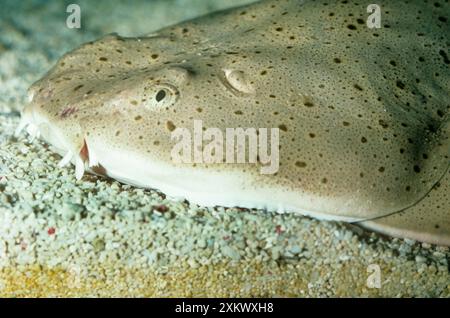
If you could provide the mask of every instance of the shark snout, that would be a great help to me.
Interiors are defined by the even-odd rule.
[[[71,126],[71,129],[63,129],[54,118],[45,113],[40,110],[39,104],[35,103],[31,97],[31,102],[22,110],[21,121],[15,132],[16,137],[24,130],[28,133],[32,141],[37,138],[40,138],[52,145],[55,151],[63,157],[58,165],[62,167],[72,162],[76,167],[76,178],[80,180],[84,173],[86,162],[90,162],[85,139],[80,127],[75,124]],[[68,110],[63,110],[59,116],[65,117],[69,116],[72,111]]]

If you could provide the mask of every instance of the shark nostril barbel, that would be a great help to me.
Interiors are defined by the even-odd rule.
[[[67,153],[61,160],[58,164],[58,167],[62,168],[68,165],[72,159],[74,155],[71,151],[68,151]]]
[[[70,149],[57,165],[61,168],[67,166],[71,161],[75,161],[75,171],[76,179],[79,180],[83,177],[85,170],[86,164],[87,162],[89,167],[95,166],[99,163],[92,161],[92,156],[90,156],[89,150],[86,142],[84,139],[83,145],[78,154],[79,155],[75,155]]]
[[[40,136],[40,132],[39,128],[36,124],[32,123],[29,123],[26,128],[27,133],[29,134],[31,138],[30,140],[33,141],[37,138],[41,137]]]
[[[75,161],[75,175],[77,180],[81,180],[85,172],[85,162],[78,156],[76,156]]]
[[[19,136],[23,130],[25,130],[29,123],[29,121],[24,117],[23,116],[20,122],[15,131],[14,135],[16,138],[19,137]]]

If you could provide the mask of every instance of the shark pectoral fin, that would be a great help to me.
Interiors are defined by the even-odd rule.
[[[426,197],[415,205],[400,212],[374,219],[357,223],[361,226],[380,233],[396,237],[407,238],[439,245],[450,246],[450,170],[442,179],[430,192]]]

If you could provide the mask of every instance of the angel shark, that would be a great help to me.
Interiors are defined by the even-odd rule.
[[[450,4],[443,1],[384,1],[379,8],[380,27],[368,27],[369,14],[365,3],[349,1],[265,0],[249,5],[215,13],[169,27],[145,36],[125,38],[114,34],[86,44],[63,56],[47,74],[30,88],[30,102],[23,111],[18,133],[24,128],[34,136],[39,135],[64,157],[60,166],[73,162],[79,180],[86,170],[137,186],[158,189],[171,196],[184,198],[204,206],[236,206],[302,214],[322,219],[355,222],[367,228],[397,237],[405,237],[442,245],[450,245],[449,163],[450,147],[450,78],[448,49],[450,41],[448,17]],[[234,127],[275,128],[279,130],[279,170],[272,174],[260,174],[260,164],[198,163],[174,163],[171,153],[176,142],[170,135],[179,128],[190,129],[196,120],[222,131]]]

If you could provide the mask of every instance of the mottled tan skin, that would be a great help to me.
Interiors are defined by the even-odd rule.
[[[280,171],[274,175],[260,175],[258,165],[184,165],[184,169],[207,173],[238,174],[255,188],[267,187],[326,199],[337,205],[347,201],[353,204],[319,212],[339,216],[378,220],[362,224],[398,236],[425,237],[406,230],[419,226],[430,234],[434,243],[449,244],[450,207],[446,198],[438,209],[430,199],[422,200],[440,180],[442,186],[435,191],[443,199],[442,189],[448,189],[449,179],[443,177],[449,166],[449,108],[450,77],[448,56],[450,4],[438,1],[439,6],[418,1],[406,5],[397,0],[382,3],[382,29],[366,28],[366,5],[325,1],[268,0],[256,4],[210,15],[163,29],[150,36],[129,38],[112,35],[85,45],[65,55],[48,74],[32,86],[33,100],[24,112],[36,112],[62,133],[72,149],[81,151],[85,140],[113,149],[147,156],[149,162],[164,162],[171,166],[170,151],[174,144],[169,133],[176,127],[191,127],[194,119],[202,120],[205,127],[280,127]],[[166,97],[157,102],[157,95],[163,89]],[[232,70],[232,75],[227,78],[225,70]]]
[[[449,214],[450,206],[450,169],[441,181],[436,184],[427,196],[415,205],[403,211],[372,220],[359,223],[363,227],[393,236],[413,238],[420,241],[444,245],[450,245],[450,218]]]

